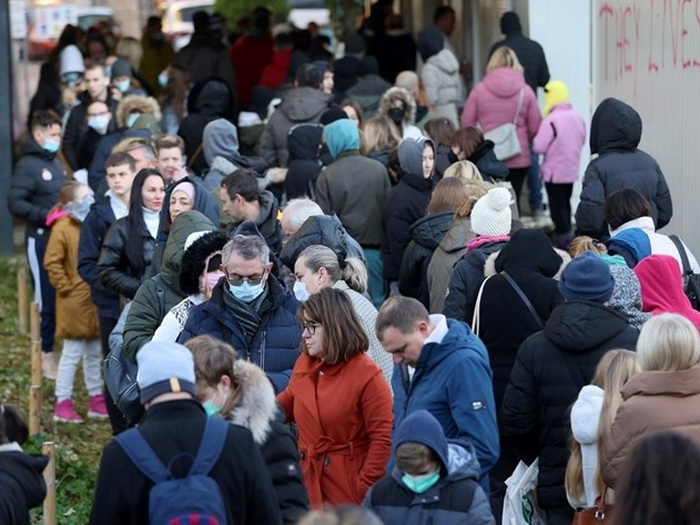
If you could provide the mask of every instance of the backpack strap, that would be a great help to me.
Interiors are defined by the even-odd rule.
[[[532,316],[536,322],[540,330],[543,328],[543,323],[539,315],[534,308],[532,304],[521,288],[517,284],[508,274],[507,272],[503,271],[500,274],[512,288],[517,294],[521,300],[527,308]]]
[[[141,433],[137,428],[133,428],[118,434],[115,438],[116,442],[120,445],[133,464],[137,468],[154,483],[159,483],[168,479],[170,476],[169,470],[165,467]]]
[[[683,269],[683,275],[685,276],[692,275],[693,273],[685,248],[678,236],[674,235],[669,235],[669,239],[673,242],[679,254],[682,261]]]
[[[214,417],[207,417],[202,437],[196,457],[189,473],[190,476],[197,475],[201,475],[205,476],[209,474],[219,458],[224,447],[228,431],[229,424],[224,421]]]

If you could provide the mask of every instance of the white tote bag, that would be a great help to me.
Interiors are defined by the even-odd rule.
[[[496,127],[483,133],[485,138],[494,142],[494,152],[498,160],[505,161],[521,154],[522,151],[518,137],[516,124],[523,98],[525,88],[521,88],[515,114],[513,121]]]
[[[506,481],[507,488],[504,500],[502,519],[502,525],[547,525],[545,515],[537,505],[536,492],[538,472],[538,459],[536,459],[528,467],[524,462],[520,461],[513,473]]]

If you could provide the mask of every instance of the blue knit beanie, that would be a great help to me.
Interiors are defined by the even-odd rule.
[[[585,300],[603,303],[609,300],[612,295],[615,283],[607,263],[597,255],[591,252],[586,252],[569,262],[563,272],[558,285],[560,292],[567,302],[579,300]]]
[[[423,444],[431,449],[436,453],[443,465],[447,468],[448,464],[448,444],[442,428],[439,422],[427,410],[418,410],[407,417],[399,426],[394,437],[394,455],[399,445],[408,442]]]

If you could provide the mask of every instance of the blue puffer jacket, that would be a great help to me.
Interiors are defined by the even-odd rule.
[[[299,352],[302,329],[296,317],[299,302],[289,290],[283,287],[274,275],[270,275],[267,281],[273,307],[264,315],[251,347],[247,344],[245,335],[231,311],[226,308],[223,297],[223,287],[227,280],[221,279],[214,289],[211,299],[193,308],[177,342],[183,343],[196,336],[206,334],[230,344],[236,349],[240,358],[244,358],[261,367],[273,384],[277,394],[286,388]]]
[[[474,445],[481,469],[480,482],[484,490],[488,490],[488,474],[499,457],[499,441],[492,381],[492,373],[486,348],[464,323],[451,319],[447,319],[448,331],[441,344],[429,343],[424,345],[408,389],[404,386],[402,366],[395,366],[392,381],[394,396],[394,429],[398,428],[407,415],[421,409],[427,410],[437,419],[448,439],[465,439]],[[442,316],[431,316],[432,321],[439,320]]]
[[[447,475],[443,475],[435,485],[422,494],[413,493],[402,481],[403,472],[394,468],[391,474],[384,477],[375,484],[366,495],[363,505],[373,510],[385,524],[420,525],[435,523],[442,525],[490,525],[495,523],[488,498],[478,483],[480,467],[475,455],[473,446],[466,441],[453,441],[448,444],[448,456]]]
[[[116,219],[110,203],[110,197],[103,197],[94,204],[84,221],[81,230],[78,254],[78,271],[82,279],[90,286],[92,301],[97,306],[99,316],[117,320],[120,314],[119,295],[114,291],[106,287],[99,278],[97,265],[104,237],[108,229]]]

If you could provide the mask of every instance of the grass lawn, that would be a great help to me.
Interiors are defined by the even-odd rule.
[[[111,438],[111,430],[108,421],[86,420],[84,424],[76,425],[53,422],[54,386],[53,381],[43,381],[42,434],[31,438],[25,449],[30,452],[40,451],[43,441],[54,441],[57,446],[57,510],[57,524],[82,524],[87,523],[94,492],[97,471],[102,448]],[[26,263],[23,257],[11,258],[0,258],[0,340],[4,344],[0,355],[0,402],[17,405],[28,415],[30,379],[30,354],[31,342],[29,336],[20,332],[18,321],[17,290],[17,269]],[[87,397],[81,368],[76,375],[73,399],[81,415],[87,414]],[[41,508],[32,512],[33,522],[40,523],[42,515]],[[29,300],[33,300],[32,289],[28,284]]]

